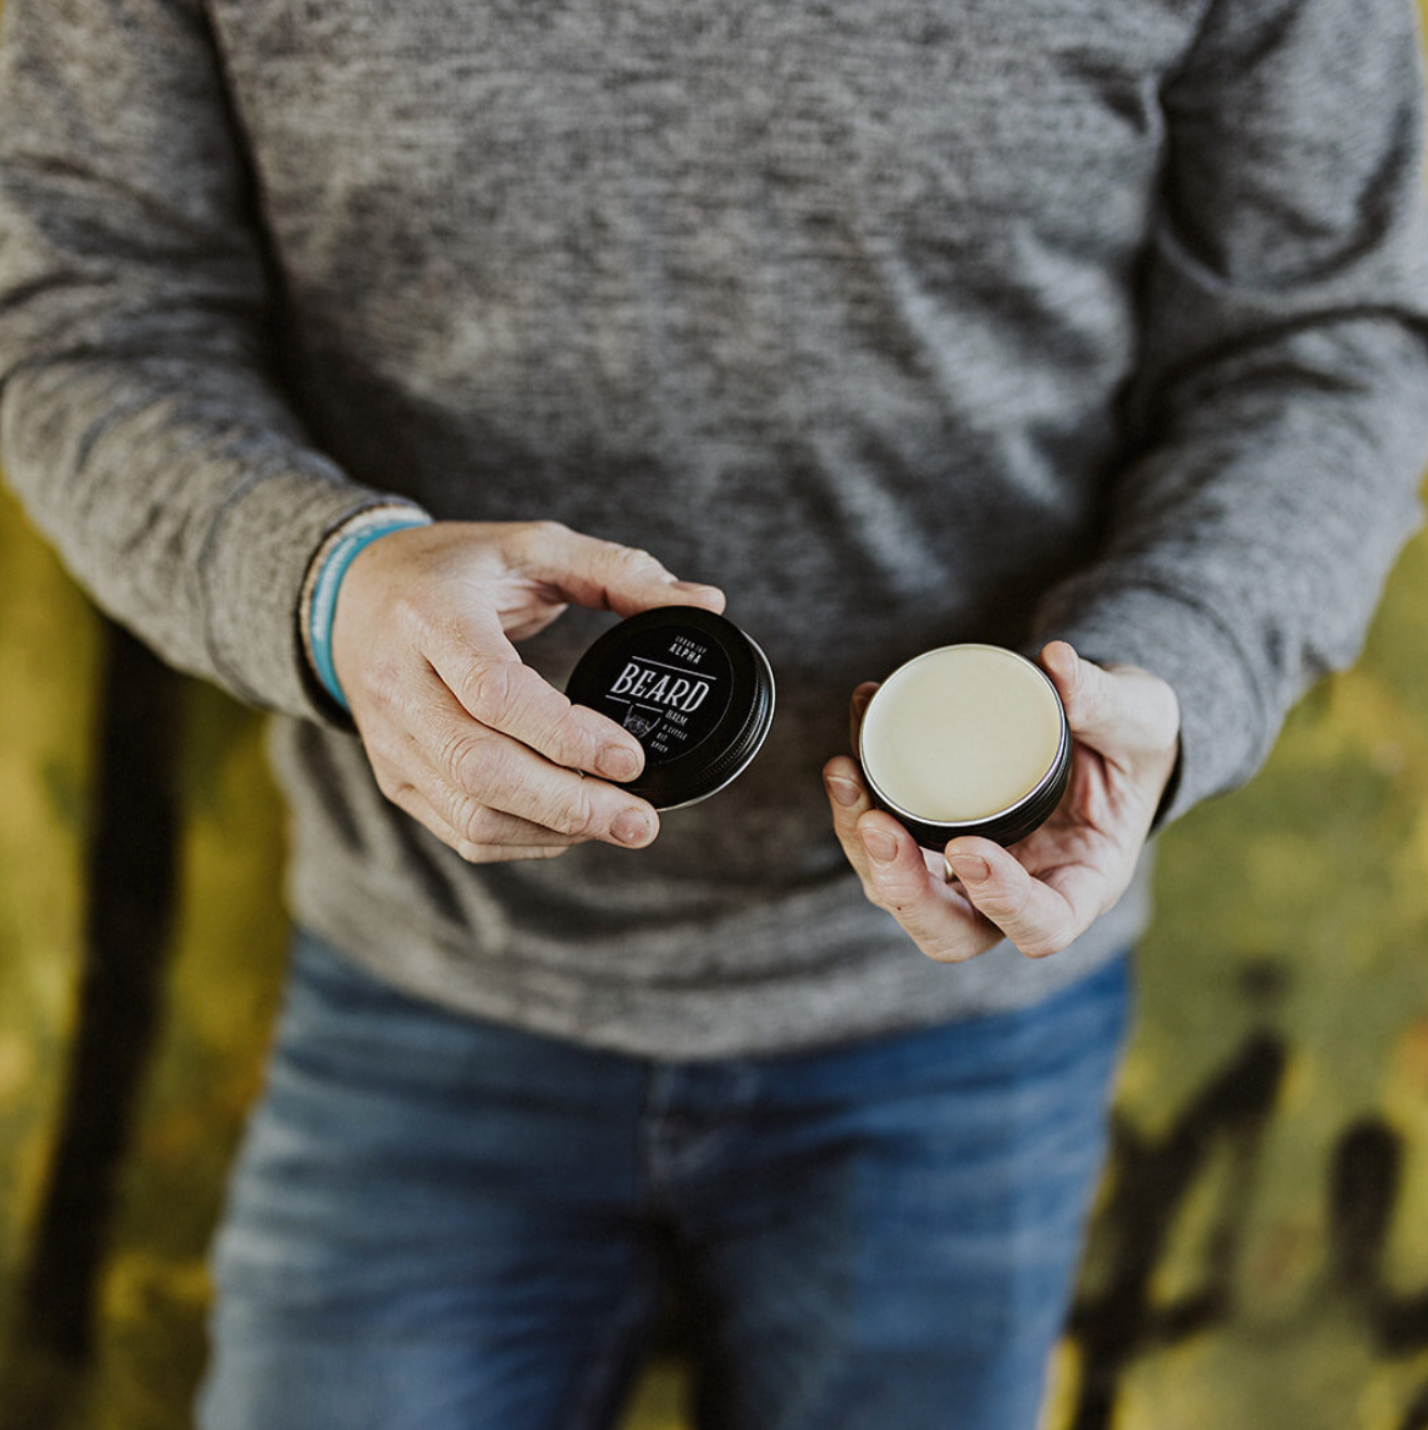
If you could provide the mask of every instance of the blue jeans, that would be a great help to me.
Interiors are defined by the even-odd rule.
[[[217,1245],[213,1357],[199,1403],[202,1430],[592,1430],[617,1423],[665,1284],[673,1281],[693,1335],[696,1424],[719,1430],[1031,1430],[1072,1288],[1085,1216],[1104,1153],[1107,1094],[1124,1035],[1129,991],[1125,959],[1034,1008],[810,1054],[709,1062],[661,1062],[595,1051],[447,1013],[388,989],[309,936],[300,936],[266,1091],[249,1126]]]

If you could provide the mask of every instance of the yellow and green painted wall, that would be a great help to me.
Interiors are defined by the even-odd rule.
[[[1270,763],[1248,788],[1197,809],[1160,839],[1156,922],[1138,953],[1139,1023],[1117,1090],[1115,1152],[1102,1189],[1072,1324],[1058,1352],[1044,1430],[1428,1430],[1428,533],[1413,540],[1397,566],[1362,660],[1312,693],[1294,713]],[[260,718],[215,691],[165,671],[94,612],[7,495],[0,494],[0,1430],[185,1430],[205,1351],[206,1247],[245,1110],[256,1094],[284,953],[282,812],[263,761]],[[680,1363],[662,1358],[646,1377],[624,1430],[683,1430]]]

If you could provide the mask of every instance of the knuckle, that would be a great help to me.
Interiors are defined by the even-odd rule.
[[[415,781],[402,772],[412,767],[411,744],[404,727],[396,722],[385,720],[369,720],[361,728],[362,745],[375,774],[380,778],[405,781],[414,785]]]
[[[594,757],[598,741],[587,730],[581,716],[566,697],[552,690],[554,698],[545,700],[533,699],[527,706],[528,743],[547,753],[556,763],[575,767]]]
[[[955,964],[967,961],[974,953],[954,945],[937,942],[922,947],[922,952],[932,961],[944,964]]]
[[[1043,959],[1061,951],[1066,946],[1064,941],[1059,935],[1042,933],[1017,941],[1017,947],[1024,956],[1033,960]]]
[[[595,834],[603,828],[603,822],[593,803],[583,788],[578,788],[572,798],[559,805],[553,812],[552,817],[544,821],[548,826],[567,836],[578,837]]]
[[[1027,920],[1025,926],[1007,931],[1016,947],[1028,958],[1041,959],[1062,951],[1072,943],[1077,931],[1073,920],[1069,918],[1058,918],[1038,925]]]
[[[651,552],[643,548],[625,548],[624,561],[632,576],[651,578],[668,576],[663,562]]]
[[[460,793],[453,801],[449,814],[449,821],[453,829],[463,841],[476,845],[483,844],[483,818],[486,813],[485,807],[470,794]]]
[[[465,822],[459,827],[462,833],[473,843],[487,845],[496,842],[501,831],[502,820],[500,815],[488,807],[473,801],[468,811]]]
[[[441,753],[442,767],[459,790],[466,795],[475,795],[490,786],[497,772],[499,762],[495,753],[484,740],[465,732],[457,732],[448,737]]]
[[[512,540],[507,549],[518,558],[535,557],[545,548],[565,541],[571,534],[570,528],[564,523],[553,519],[540,519],[518,524],[510,533]]]
[[[462,694],[464,707],[477,719],[490,726],[498,726],[509,717],[512,698],[512,686],[513,662],[497,661],[475,667],[465,680]]]
[[[1030,892],[1022,887],[1008,891],[996,891],[979,899],[979,903],[984,913],[1003,924],[1020,922],[1026,911]]]
[[[389,614],[396,628],[410,644],[418,645],[431,625],[427,603],[414,593],[402,592],[393,597],[389,610]]]
[[[901,859],[895,862],[875,867],[875,875],[886,897],[892,897],[904,901],[922,894],[926,886],[926,868],[920,857],[910,866]]]
[[[901,919],[912,901],[912,895],[902,879],[884,877],[880,879],[875,878],[873,902],[878,906],[895,917]]]
[[[379,790],[386,799],[403,808],[415,791],[414,785],[394,770],[374,763],[373,772]]]

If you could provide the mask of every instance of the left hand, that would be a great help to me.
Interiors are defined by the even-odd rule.
[[[1101,667],[1081,659],[1069,644],[1057,641],[1045,647],[1039,660],[1061,695],[1074,743],[1069,791],[1049,821],[1008,850],[983,838],[962,837],[949,842],[944,855],[961,883],[947,883],[942,853],[923,850],[891,815],[873,808],[856,761],[843,756],[829,761],[823,772],[838,836],[871,901],[892,914],[926,956],[942,962],[960,962],[984,952],[1006,936],[1028,957],[1044,957],[1064,949],[1125,893],[1177,757],[1180,709],[1169,684],[1136,666]],[[875,686],[863,685],[853,695],[853,744],[856,749],[858,723]]]

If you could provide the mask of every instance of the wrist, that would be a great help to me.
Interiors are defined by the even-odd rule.
[[[419,508],[406,504],[393,503],[364,509],[333,530],[318,549],[310,563],[300,599],[300,624],[303,648],[309,669],[327,695],[346,713],[351,710],[333,663],[332,638],[337,599],[344,578],[357,555],[383,536],[432,523],[432,518]]]

